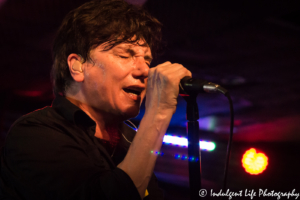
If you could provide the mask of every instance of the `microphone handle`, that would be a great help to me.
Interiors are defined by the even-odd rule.
[[[194,79],[191,77],[187,76],[183,78],[182,78],[179,85],[179,94],[182,96],[197,95],[198,93],[205,92],[211,93],[212,92],[220,92],[224,94],[225,95],[227,95],[228,91],[224,88],[219,85],[205,80],[198,79]]]

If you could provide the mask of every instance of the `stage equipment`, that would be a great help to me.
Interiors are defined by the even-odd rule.
[[[188,158],[194,158],[193,160],[189,159],[189,177],[190,195],[190,199],[193,200],[199,199],[199,191],[201,188],[201,152],[199,149],[199,125],[198,118],[199,120],[198,106],[196,100],[197,95],[202,92],[220,92],[224,94],[228,98],[230,106],[231,119],[230,128],[230,134],[227,149],[226,161],[225,163],[223,185],[223,191],[226,191],[227,176],[231,147],[233,131],[233,122],[234,122],[232,101],[228,91],[224,88],[214,83],[207,81],[198,79],[194,79],[190,77],[184,77],[181,81],[179,86],[180,92],[180,95],[187,101],[186,117],[188,121],[187,125],[188,145]]]

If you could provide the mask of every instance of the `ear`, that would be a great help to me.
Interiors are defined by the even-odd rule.
[[[74,80],[74,81],[78,82],[82,82],[84,79],[83,67],[82,63],[83,61],[81,56],[77,54],[73,53],[68,56],[67,61],[69,68],[70,73]]]

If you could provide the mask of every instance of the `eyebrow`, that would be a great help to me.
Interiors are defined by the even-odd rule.
[[[118,49],[124,50],[126,52],[132,54],[130,55],[135,55],[136,53],[132,48],[128,47],[115,47]],[[145,54],[144,59],[150,62],[154,59],[153,58],[151,55],[146,55]]]

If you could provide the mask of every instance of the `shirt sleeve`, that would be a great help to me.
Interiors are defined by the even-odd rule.
[[[158,187],[158,182],[156,177],[154,173],[153,174],[150,180],[147,188],[149,195],[144,197],[144,199],[142,200],[162,200],[164,199],[164,195],[162,190]]]
[[[95,199],[106,199],[113,200],[122,199],[139,200],[141,199],[135,186],[130,178],[125,172],[118,168],[112,169],[107,168],[104,160],[100,160],[96,166],[91,160],[84,149],[74,140],[70,140],[69,136],[62,134],[62,130],[56,127],[39,123],[35,121],[22,120],[15,124],[11,129],[6,140],[6,143],[2,151],[1,172],[2,185],[4,185],[10,193],[6,195],[30,200],[53,199],[61,200],[72,199],[84,200]]]

